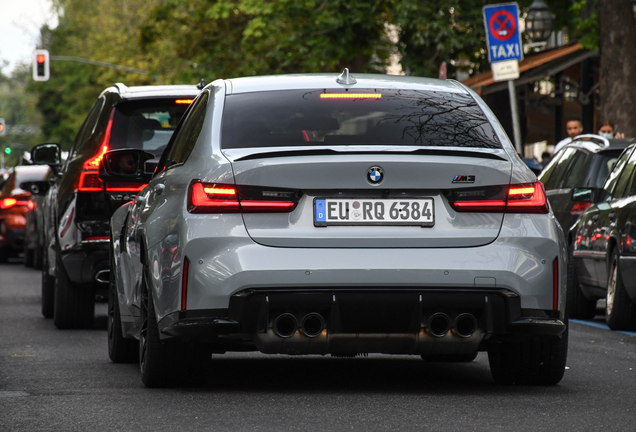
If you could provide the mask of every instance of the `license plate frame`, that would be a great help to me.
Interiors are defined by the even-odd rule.
[[[314,200],[313,216],[314,226],[318,227],[335,226],[410,226],[431,227],[435,226],[435,209],[433,197],[387,198],[345,198],[317,197]],[[425,211],[419,210],[420,218],[411,217],[411,211],[417,213],[419,208]],[[355,218],[354,210],[361,212],[360,216]],[[341,215],[347,213],[348,220]],[[397,218],[394,218],[396,209],[398,213]],[[423,218],[426,213],[431,217]],[[359,207],[353,206],[356,201]],[[335,202],[335,208],[330,204]],[[417,202],[419,206],[412,205]],[[417,210],[411,210],[415,206]],[[383,220],[378,216],[384,216]],[[408,217],[404,218],[406,212]],[[392,206],[396,206],[393,211]],[[350,204],[347,208],[346,203]],[[405,203],[409,206],[404,207]]]

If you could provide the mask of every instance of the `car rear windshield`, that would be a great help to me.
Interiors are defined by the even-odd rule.
[[[162,99],[131,100],[122,102],[117,105],[110,138],[111,149],[126,148],[138,148],[148,151],[157,155],[161,153],[166,146],[180,119],[191,102],[189,98],[172,98]]]
[[[348,91],[322,89],[318,90],[292,90],[248,93],[227,96],[223,115],[222,136],[222,149],[258,147],[345,145],[433,146],[441,147],[502,148],[488,119],[472,97],[466,94],[433,91],[357,89]]]

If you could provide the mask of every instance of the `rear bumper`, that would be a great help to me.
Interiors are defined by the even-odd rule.
[[[487,344],[493,341],[514,340],[537,336],[559,337],[567,327],[559,318],[559,311],[549,311],[520,309],[520,297],[508,290],[494,288],[481,290],[412,288],[400,289],[353,290],[349,288],[327,288],[307,290],[246,290],[231,297],[229,309],[182,311],[167,315],[159,324],[162,336],[219,343],[230,351],[235,341],[252,343],[255,349],[265,353],[352,355],[371,352],[430,356],[460,354],[467,354],[486,349]],[[280,327],[280,317],[291,327]],[[315,321],[308,324],[307,317]]]
[[[62,259],[65,268],[70,279],[74,284],[83,285],[92,285],[98,287],[107,288],[107,284],[98,282],[96,279],[98,275],[105,275],[104,271],[109,272],[109,247],[108,243],[96,243],[83,245],[72,250],[63,252]]]

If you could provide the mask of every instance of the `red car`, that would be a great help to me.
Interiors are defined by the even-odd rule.
[[[25,214],[28,208],[28,204],[32,193],[20,186],[29,187],[24,184],[39,181],[43,181],[49,169],[49,166],[26,166],[16,166],[0,190],[0,262],[6,262],[9,257],[17,256],[23,249],[26,219]]]

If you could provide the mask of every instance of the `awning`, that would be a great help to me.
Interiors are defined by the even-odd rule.
[[[546,77],[552,76],[588,58],[593,57],[598,55],[598,50],[590,51],[584,49],[580,43],[570,45],[556,48],[525,57],[523,61],[519,63],[520,78],[514,81],[516,86],[520,86],[532,82],[538,81]],[[481,95],[497,92],[507,88],[507,81],[495,82],[491,71],[488,71],[462,81],[462,83],[470,87]]]

